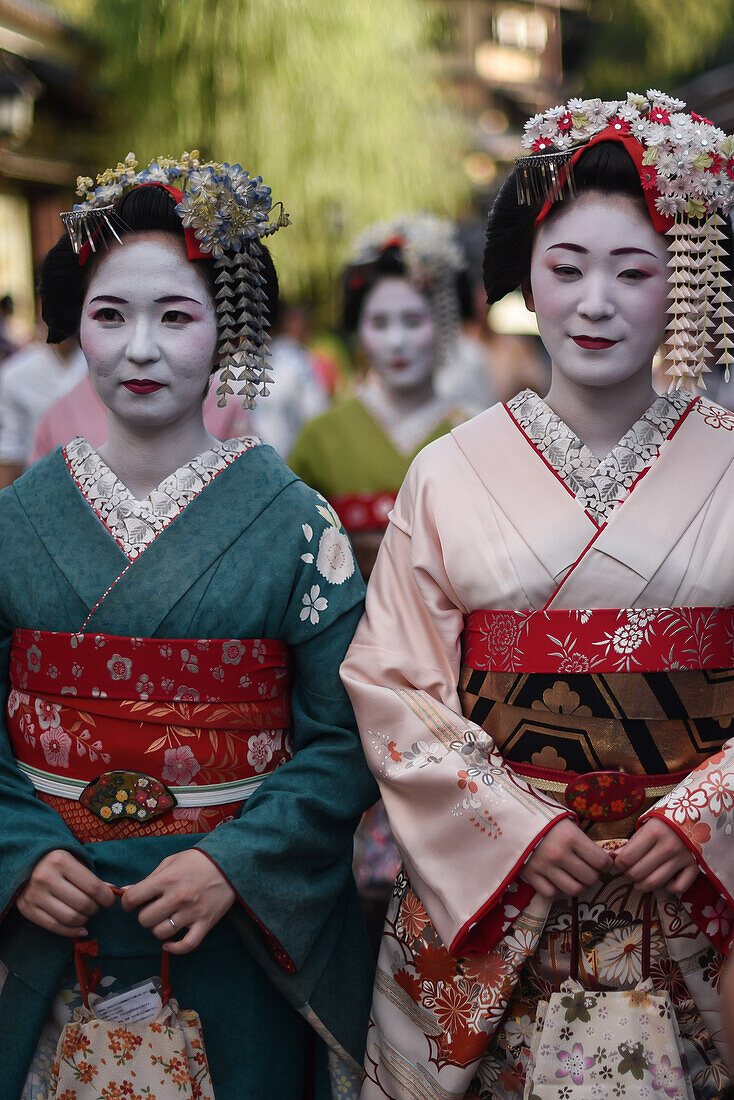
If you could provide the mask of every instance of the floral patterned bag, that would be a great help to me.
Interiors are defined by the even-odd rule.
[[[170,995],[168,979],[169,954],[164,951],[161,978],[163,1003],[155,1018],[142,1022],[118,1022],[101,1018],[94,1009],[100,998],[89,992],[84,955],[95,954],[97,945],[91,941],[75,944],[75,962],[84,1004],[75,1010],[72,1022],[65,1025],[58,1042],[52,1073],[49,1100],[98,1100],[102,1097],[123,1100],[153,1100],[176,1095],[181,1100],[215,1100],[204,1045],[201,1024],[197,1012],[182,1010]]]
[[[643,942],[642,981],[631,991],[606,991],[584,989],[578,981],[579,943],[578,906],[575,900],[573,906],[571,978],[538,1007],[526,1076],[524,1100],[574,1100],[583,1096],[603,1100],[646,1097],[674,1100],[694,1100],[676,1019],[668,993],[655,991],[649,976],[650,960],[651,902],[647,894],[643,910]]]

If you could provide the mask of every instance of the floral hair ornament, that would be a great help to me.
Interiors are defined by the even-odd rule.
[[[443,364],[458,334],[460,316],[457,277],[467,264],[453,223],[433,215],[423,213],[412,216],[401,216],[392,221],[375,224],[360,235],[355,243],[349,267],[358,268],[376,263],[382,254],[390,248],[396,248],[400,250],[409,281],[428,298],[431,304],[437,335],[437,364]],[[355,286],[353,273],[349,279],[349,286]]]
[[[523,144],[530,154],[515,160],[518,204],[543,203],[537,222],[545,217],[554,203],[574,195],[573,168],[584,150],[603,141],[621,142],[636,166],[654,229],[669,236],[669,261],[670,301],[666,361],[672,389],[705,387],[703,376],[710,371],[709,359],[723,366],[728,381],[731,367],[734,335],[727,273],[724,225],[734,203],[734,139],[696,112],[687,112],[685,103],[654,89],[643,95],[628,93],[626,101],[576,100],[534,116],[526,123]]]
[[[111,239],[121,240],[118,230],[125,227],[116,212],[116,201],[136,187],[151,185],[163,188],[176,200],[176,211],[183,224],[188,260],[212,260],[216,271],[216,303],[220,357],[218,404],[223,407],[233,392],[233,383],[242,383],[238,393],[245,408],[253,408],[257,395],[267,396],[272,378],[268,370],[268,317],[264,291],[265,277],[259,242],[291,222],[281,203],[272,204],[270,190],[259,177],[252,177],[238,164],[200,162],[198,150],[183,153],[179,160],[160,156],[140,171],[134,154],[129,153],[120,164],[99,174],[95,183],[90,177],[78,177],[76,193],[82,201],[60,216],[82,265],[99,246],[107,247]]]

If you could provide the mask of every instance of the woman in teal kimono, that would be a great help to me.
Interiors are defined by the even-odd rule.
[[[181,1006],[199,1011],[217,1100],[344,1095],[358,1086],[371,982],[370,957],[351,873],[352,835],[361,813],[376,797],[337,671],[360,615],[364,587],[334,512],[256,438],[216,441],[204,429],[200,407],[215,362],[222,368],[220,394],[240,380],[246,403],[266,389],[264,316],[277,304],[277,279],[261,238],[274,230],[268,189],[237,166],[206,166],[185,154],[181,163],[161,162],[138,173],[131,157],[88,193],[43,267],[41,297],[51,342],[78,330],[95,386],[109,410],[109,440],[98,452],[81,438],[48,454],[0,496],[0,797],[2,872],[0,891],[0,1096],[46,1099],[56,1039],[77,998],[71,965],[73,940],[81,935],[99,942],[98,992],[113,993],[160,971],[162,942],[171,956],[171,987]],[[109,885],[125,888],[119,904]]]

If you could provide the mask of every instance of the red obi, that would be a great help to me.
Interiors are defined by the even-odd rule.
[[[155,639],[15,630],[10,661],[11,688],[7,706],[9,735],[18,766],[32,781],[40,798],[55,808],[81,842],[143,835],[206,832],[238,813],[244,801],[267,775],[291,758],[288,650],[280,641],[265,639]],[[178,805],[153,821],[138,821],[127,797],[108,823],[79,803],[82,790],[103,772],[136,771],[165,784]]]
[[[497,610],[475,611],[466,617],[463,638],[464,663],[474,669],[497,672],[526,673],[580,673],[649,672],[671,670],[729,669],[734,665],[734,608],[703,607],[676,608],[519,611]]]
[[[387,527],[389,514],[395,504],[397,493],[390,491],[368,493],[364,492],[335,496],[330,499],[330,503],[339,516],[344,527],[350,534],[375,530],[384,531]]]

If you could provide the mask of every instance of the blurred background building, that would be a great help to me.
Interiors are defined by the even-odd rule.
[[[14,303],[13,325],[21,332],[31,330],[35,319],[33,270],[58,235],[58,212],[67,207],[80,164],[87,155],[95,128],[96,108],[87,86],[92,67],[91,52],[83,34],[74,28],[54,7],[29,0],[0,0],[0,295],[11,295]]]

